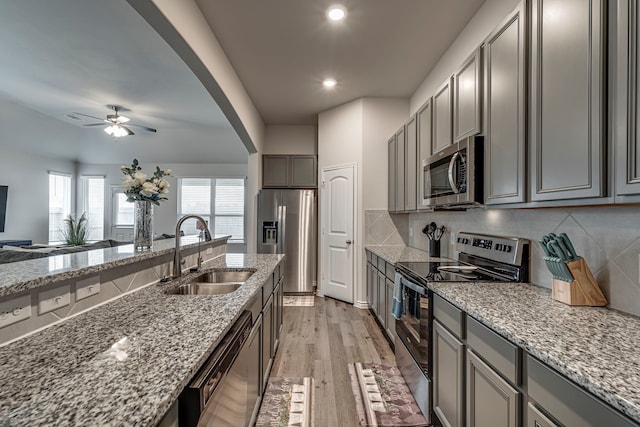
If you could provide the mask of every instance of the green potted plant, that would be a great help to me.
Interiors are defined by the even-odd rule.
[[[64,220],[65,226],[62,232],[66,244],[72,246],[78,246],[86,244],[89,231],[89,227],[88,220],[84,212],[80,217],[76,218],[71,214]]]

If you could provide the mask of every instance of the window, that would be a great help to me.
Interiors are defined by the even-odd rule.
[[[229,243],[244,243],[245,239],[244,213],[245,187],[245,178],[180,178],[178,182],[178,217],[188,214],[196,214],[203,217],[208,223],[211,231],[215,236],[230,235]],[[186,221],[182,230],[186,235],[198,233],[196,221]]]
[[[87,240],[92,241],[102,240],[104,236],[105,178],[101,176],[81,176],[83,212],[87,215],[89,230]]]
[[[113,212],[113,218],[112,216],[113,225],[117,227],[133,227],[134,223],[134,203],[127,202],[127,197],[122,187],[114,187],[112,190]]]
[[[49,244],[55,244],[64,242],[63,230],[65,225],[64,221],[71,213],[71,176],[53,172],[49,172]]]

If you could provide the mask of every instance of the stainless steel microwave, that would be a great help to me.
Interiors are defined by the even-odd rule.
[[[461,140],[423,160],[422,165],[423,175],[422,190],[422,207],[429,208],[460,208],[478,206],[483,204],[483,149],[481,136],[473,136]]]

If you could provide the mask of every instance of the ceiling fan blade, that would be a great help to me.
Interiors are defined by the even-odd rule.
[[[105,123],[94,123],[92,124],[84,124],[83,126],[87,127],[100,126],[105,126]]]
[[[128,135],[135,135],[135,133],[130,129],[126,126],[122,125],[119,126],[124,129],[128,132]]]
[[[93,116],[81,113],[75,112],[74,112],[71,114],[83,116],[91,118],[105,122],[108,122],[104,118]]]
[[[157,131],[156,129],[141,125],[137,124],[127,123],[127,126],[132,126],[139,127],[147,131],[156,133]]]

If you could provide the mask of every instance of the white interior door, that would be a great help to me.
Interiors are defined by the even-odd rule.
[[[322,203],[322,267],[323,295],[347,302],[353,303],[354,295],[354,269],[355,252],[353,247],[355,199],[354,194],[354,166],[327,169],[323,170]]]

